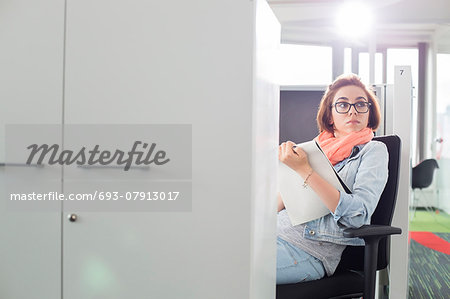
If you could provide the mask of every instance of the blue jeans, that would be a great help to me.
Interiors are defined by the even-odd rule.
[[[277,236],[277,265],[276,284],[286,284],[321,279],[325,274],[325,270],[321,261],[302,250],[282,239]]]

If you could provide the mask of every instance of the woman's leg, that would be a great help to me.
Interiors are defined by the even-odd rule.
[[[277,279],[276,277],[277,284],[283,284],[294,283],[319,279],[325,276],[325,270],[321,261],[289,243],[277,237]]]

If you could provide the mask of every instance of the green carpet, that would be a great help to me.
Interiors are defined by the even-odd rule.
[[[416,210],[414,217],[413,215],[413,211],[409,212],[411,213],[409,227],[409,231],[423,231],[443,233],[450,233],[450,216],[444,212],[440,211],[438,214],[432,211],[420,210]]]

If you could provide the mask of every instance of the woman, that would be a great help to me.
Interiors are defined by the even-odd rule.
[[[336,189],[316,173],[310,166],[305,152],[290,141],[281,144],[279,148],[279,160],[297,172],[304,179],[303,183],[309,185],[318,195],[330,212],[323,217],[300,225],[292,226],[287,214],[280,194],[278,194],[277,285],[319,279],[326,275],[330,276],[334,273],[346,245],[364,245],[364,240],[357,238],[347,238],[342,235],[345,228],[358,227],[370,223],[370,218],[376,207],[387,180],[388,172],[388,152],[383,142],[371,141],[380,121],[380,110],[374,93],[363,84],[358,76],[353,74],[339,76],[327,89],[320,103],[317,120],[320,133],[316,140],[340,176],[353,193],[347,194]]]

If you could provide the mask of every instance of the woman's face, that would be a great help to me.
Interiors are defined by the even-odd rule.
[[[340,88],[336,93],[333,99],[332,105],[332,119],[331,121],[334,125],[334,134],[337,138],[345,136],[353,132],[359,131],[367,127],[369,118],[370,108],[368,105],[369,102],[366,94],[362,88],[353,85],[349,85]],[[356,104],[356,106],[350,106],[349,112],[345,112],[348,108],[348,104]],[[368,109],[367,113],[362,113]],[[338,108],[340,113],[335,109]],[[336,103],[338,103],[336,108]]]

